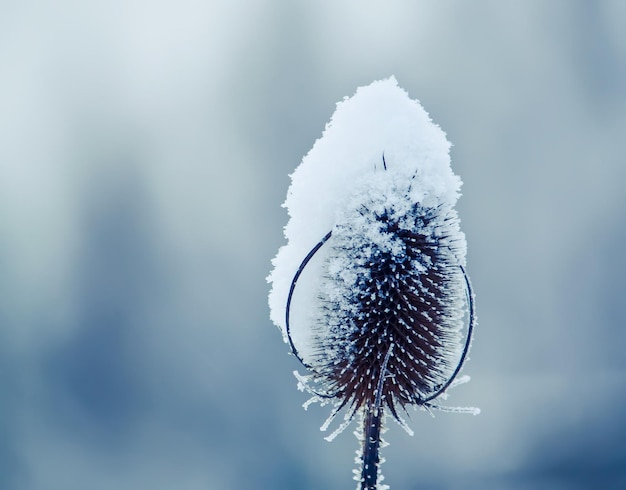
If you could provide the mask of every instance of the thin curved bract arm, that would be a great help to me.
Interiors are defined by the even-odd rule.
[[[463,350],[455,371],[453,373],[446,383],[437,391],[433,394],[422,400],[419,404],[423,404],[435,399],[444,393],[458,375],[462,368],[468,354],[471,342],[475,320],[473,297],[473,292],[469,278],[463,266],[459,264],[459,267],[464,277],[466,286],[466,290],[469,312],[469,322],[467,335]]]
[[[320,242],[318,242],[303,260],[292,280],[287,300],[286,309],[286,317],[285,321],[287,337],[293,354],[307,369],[312,370],[311,366],[304,362],[293,342],[290,332],[290,312],[292,297],[298,280],[301,274],[308,263],[317,252],[331,236],[332,231],[329,231]]]

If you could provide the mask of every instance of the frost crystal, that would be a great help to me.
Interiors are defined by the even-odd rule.
[[[381,434],[386,410],[410,432],[398,411],[409,406],[444,408],[431,403],[451,386],[467,353],[473,322],[472,292],[465,270],[466,244],[454,206],[458,198],[461,181],[450,169],[449,144],[440,128],[433,123],[419,103],[411,100],[392,78],[360,88],[354,96],[341,102],[326,129],[294,173],[285,203],[291,217],[284,233],[288,241],[273,261],[274,269],[268,279],[273,284],[269,300],[272,320],[281,328],[285,340],[310,372],[307,376],[298,375],[299,387],[312,393],[313,400],[334,405],[323,431],[344,407],[344,420],[328,439],[345,429],[357,412],[362,417],[359,488],[374,489],[379,482]],[[464,324],[469,321],[468,336],[462,336]]]

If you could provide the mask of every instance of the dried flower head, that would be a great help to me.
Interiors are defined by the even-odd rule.
[[[285,250],[274,260],[276,268],[270,279],[274,284],[273,296],[286,291],[284,323],[279,323],[294,354],[310,372],[306,375],[297,375],[300,387],[313,395],[310,400],[333,405],[332,413],[322,428],[326,429],[337,415],[344,410],[343,422],[327,439],[332,440],[359,413],[362,421],[361,446],[358,459],[361,469],[355,475],[361,489],[381,488],[379,449],[385,414],[389,414],[411,433],[402,416],[410,406],[477,413],[476,409],[446,408],[434,403],[455,381],[468,352],[474,324],[473,294],[465,268],[466,243],[455,208],[460,180],[450,171],[447,140],[442,147],[440,136],[421,107],[402,93],[396,88],[387,93],[388,85],[366,91],[376,105],[388,97],[401,113],[384,114],[387,120],[370,122],[372,131],[385,132],[394,127],[399,134],[391,133],[377,143],[382,145],[376,161],[356,148],[357,170],[368,160],[373,164],[344,184],[344,191],[328,197],[335,205],[324,236],[305,252],[302,246],[296,247],[302,254],[287,284],[277,276]],[[333,155],[323,146],[324,139],[337,137],[332,131],[338,115],[346,115],[339,108],[323,137],[305,159],[302,172],[310,178],[312,174],[305,164],[321,141],[324,156]],[[297,177],[296,172],[290,193],[292,220],[305,208],[304,203],[294,202]],[[330,146],[344,158],[349,158],[350,152],[336,142]],[[431,136],[420,141],[414,131],[421,126]],[[294,252],[284,263],[286,271],[296,263]],[[363,129],[365,120],[348,119],[352,126]],[[338,142],[342,144],[351,137],[349,130]],[[356,115],[360,105],[347,107]],[[294,298],[301,294],[299,304],[294,308]],[[393,158],[386,158],[383,151],[393,153]],[[288,226],[287,235],[297,243]],[[321,207],[309,202],[311,208]]]

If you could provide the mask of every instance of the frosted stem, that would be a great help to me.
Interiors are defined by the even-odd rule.
[[[363,430],[364,435],[363,446],[361,481],[361,490],[376,490],[380,459],[379,452],[381,439],[380,438],[382,424],[381,415],[382,410],[378,407],[369,407],[366,413],[363,421],[364,425]]]
[[[383,413],[382,400],[382,395],[387,369],[388,362],[395,344],[391,343],[386,354],[380,370],[375,399],[373,405],[368,403],[363,420],[363,431],[364,437],[363,442],[361,482],[361,490],[376,490],[379,471],[380,459],[379,451],[381,442],[382,417]]]

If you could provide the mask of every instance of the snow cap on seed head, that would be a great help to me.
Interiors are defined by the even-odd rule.
[[[366,188],[371,192],[389,192],[389,187],[405,184],[404,190],[409,193],[408,202],[418,202],[427,207],[442,205],[454,206],[460,194],[461,180],[451,170],[449,152],[450,144],[441,128],[432,122],[427,112],[400,87],[394,76],[357,89],[355,94],[340,101],[322,136],[318,139],[291,176],[292,181],[285,203],[290,219],[284,231],[288,243],[280,249],[273,261],[274,269],[267,279],[273,286],[269,299],[272,320],[285,333],[285,305],[291,281],[302,259],[321,238],[335,226],[342,213],[353,205]],[[300,307],[299,319],[293,325],[304,324],[311,319]],[[307,332],[293,332],[306,345]],[[383,173],[383,154],[388,172]],[[301,289],[311,287],[311,293],[316,285],[312,283]],[[316,264],[310,263],[311,270]]]

